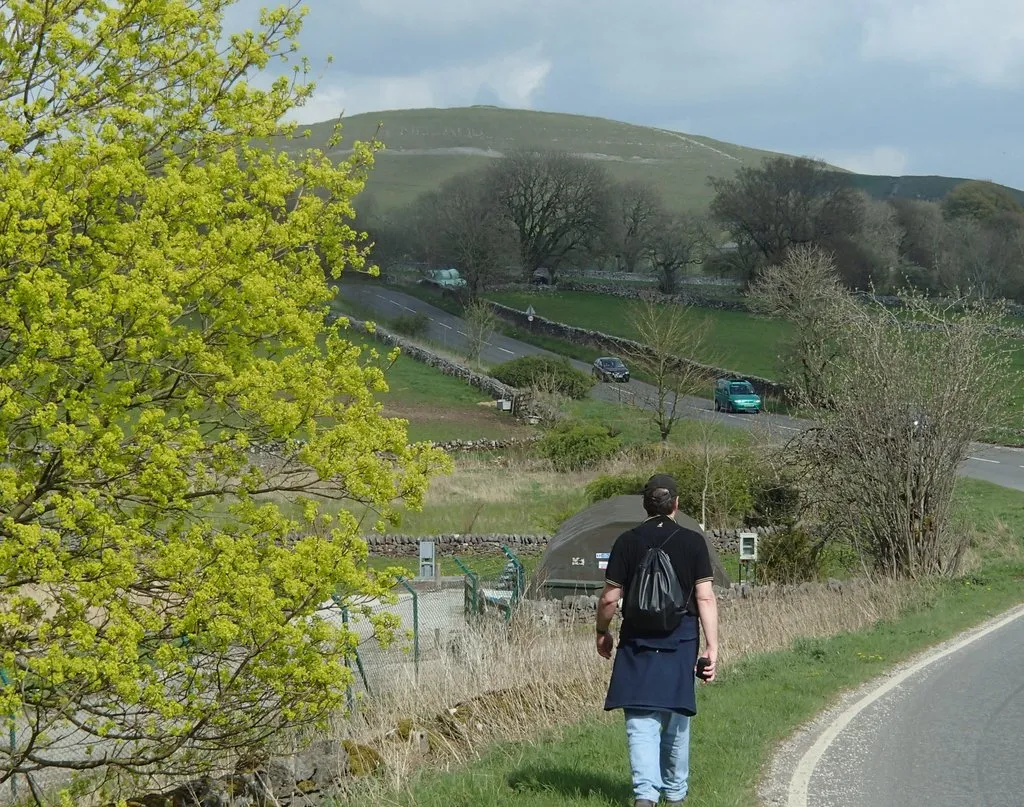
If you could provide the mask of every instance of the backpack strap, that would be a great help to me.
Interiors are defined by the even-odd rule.
[[[658,546],[659,549],[663,548],[672,537],[679,532],[682,531],[682,527],[677,526],[675,530],[660,544]]]

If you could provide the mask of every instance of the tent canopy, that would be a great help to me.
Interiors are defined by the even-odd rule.
[[[608,555],[617,537],[647,518],[640,495],[621,495],[599,501],[568,518],[549,542],[531,582],[531,595],[537,597],[560,597],[571,594],[596,594],[604,585],[604,572]],[[714,573],[714,583],[718,586],[729,586],[729,579],[713,546],[708,542]],[[703,534],[700,525],[691,517],[680,512],[674,517],[678,524]]]

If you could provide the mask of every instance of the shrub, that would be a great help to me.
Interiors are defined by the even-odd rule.
[[[757,579],[762,583],[790,584],[818,579],[821,571],[821,547],[812,535],[804,529],[794,527],[774,533],[761,535],[758,540]]]
[[[422,337],[426,335],[429,327],[429,317],[425,314],[421,312],[415,312],[397,317],[391,321],[391,329],[398,333],[412,337]]]
[[[551,460],[556,470],[564,472],[584,469],[610,457],[619,447],[619,438],[611,433],[606,426],[595,423],[575,421],[564,421],[548,430],[538,446],[541,455]]]
[[[601,475],[585,485],[585,492],[589,502],[593,503],[620,495],[639,495],[648,476],[640,474],[620,474],[616,475]]]
[[[590,376],[572,367],[568,360],[563,357],[535,356],[523,356],[495,366],[491,371],[491,375],[498,380],[512,387],[523,388],[539,387],[547,391],[560,393],[574,399],[581,399],[586,397],[595,382]]]
[[[798,520],[803,501],[801,492],[796,483],[786,475],[765,471],[751,481],[752,507],[744,522],[749,526],[792,526]]]
[[[779,477],[766,467],[762,456],[748,449],[738,448],[730,451],[713,454],[708,458],[696,451],[653,464],[649,472],[599,476],[586,486],[586,495],[591,503],[617,495],[639,495],[649,475],[656,472],[670,473],[679,485],[680,510],[700,521],[703,516],[708,523],[752,526],[790,524],[795,520],[800,504],[799,492],[789,481]]]

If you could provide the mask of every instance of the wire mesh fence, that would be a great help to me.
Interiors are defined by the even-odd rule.
[[[509,623],[523,597],[527,583],[525,567],[513,550],[502,546],[504,564],[498,566],[493,560],[483,563],[453,558],[462,578],[438,579],[401,578],[389,598],[390,602],[376,601],[361,607],[342,607],[342,619],[358,637],[357,651],[352,662],[355,682],[351,696],[353,700],[359,692],[371,696],[418,681],[423,666],[442,657],[468,626],[481,619],[495,619]],[[388,630],[381,631],[374,625],[373,618],[382,616],[387,620]]]

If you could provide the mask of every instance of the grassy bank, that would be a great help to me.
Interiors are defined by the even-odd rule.
[[[695,324],[705,319],[709,322],[708,339],[692,358],[700,362],[769,378],[778,377],[777,353],[790,331],[789,323],[781,320],[755,316],[744,312],[692,308],[685,315]],[[548,292],[532,294],[528,292],[496,292],[487,296],[496,302],[521,310],[532,304],[538,315],[547,319],[585,328],[595,328],[611,335],[635,339],[636,333],[629,316],[629,301],[595,292]]]
[[[536,430],[518,422],[496,409],[490,397],[466,383],[406,356],[401,356],[389,366],[387,360],[388,347],[367,337],[352,333],[349,338],[352,342],[376,349],[382,355],[378,363],[385,369],[389,390],[379,396],[386,416],[406,419],[409,423],[410,440],[497,439],[534,434]]]
[[[925,598],[905,614],[862,630],[829,638],[797,639],[787,650],[753,655],[724,668],[716,684],[700,689],[700,713],[693,726],[691,756],[694,765],[690,792],[704,807],[748,807],[756,802],[757,777],[775,746],[797,726],[828,706],[839,692],[861,684],[908,657],[1002,611],[1024,599],[1024,566],[991,567],[983,575],[933,586]],[[631,797],[628,763],[620,712],[547,733],[535,742],[499,744],[469,768],[446,774],[422,774],[409,787],[384,803],[422,807],[493,806],[548,807],[628,804]],[[601,703],[594,701],[591,711],[599,713]]]
[[[739,600],[722,607],[722,668],[718,682],[699,691],[700,713],[693,726],[691,791],[696,802],[707,807],[747,807],[757,803],[757,782],[776,745],[798,726],[831,704],[840,693],[864,683],[911,656],[1024,601],[1024,495],[982,482],[965,479],[958,489],[958,508],[974,524],[973,571],[958,579],[851,589],[841,595],[797,594],[768,601]],[[564,702],[543,708],[523,703],[511,730],[503,731],[500,718],[490,731],[495,742],[448,759],[449,771],[441,771],[443,759],[370,784],[375,803],[437,807],[518,805],[532,807],[617,805],[631,802],[629,774],[621,713],[603,714],[600,706],[609,666],[593,656],[589,629],[562,640],[563,670],[584,682],[572,709]],[[360,804],[366,792],[338,804]],[[499,687],[507,687],[520,680],[509,676]]]

